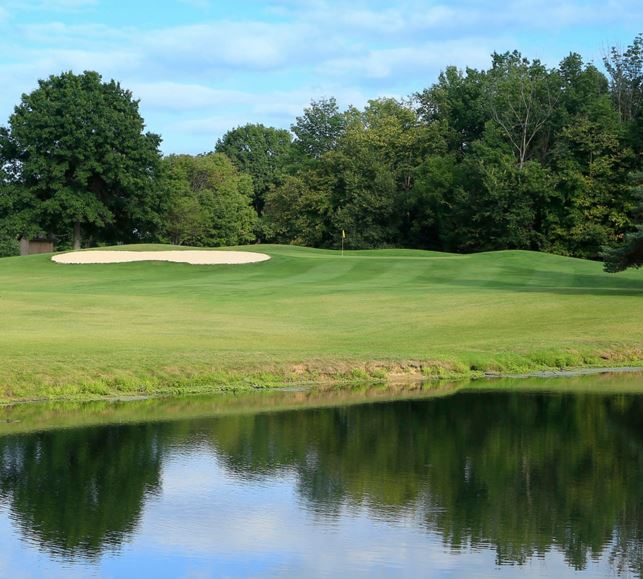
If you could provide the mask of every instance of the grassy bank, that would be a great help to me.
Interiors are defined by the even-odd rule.
[[[349,252],[342,258],[338,252],[279,246],[252,246],[272,256],[269,262],[239,266],[195,266],[159,262],[76,266],[53,264],[48,255],[0,259],[0,399],[51,398],[85,398],[101,396],[191,392],[323,381],[404,380],[410,377],[466,377],[487,372],[519,373],[552,368],[643,364],[643,270],[613,275],[603,273],[599,263],[532,252],[508,251],[463,256],[420,251],[392,250]],[[142,249],[168,249],[164,246],[136,246]]]

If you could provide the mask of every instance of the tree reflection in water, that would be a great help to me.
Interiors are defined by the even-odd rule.
[[[96,427],[92,428],[71,429],[0,438],[0,495],[3,501],[10,500],[12,516],[27,537],[55,554],[67,557],[97,557],[104,549],[116,549],[133,533],[147,494],[160,491],[161,446],[158,439],[159,427],[152,425]]]
[[[449,550],[494,547],[498,564],[522,564],[553,549],[561,550],[572,569],[583,569],[589,560],[609,551],[614,571],[639,573],[643,564],[643,486],[640,481],[643,468],[642,395],[530,394],[496,393],[467,393],[441,398],[205,418],[153,424],[72,429],[0,438],[0,491],[24,533],[56,554],[93,557],[128,540],[136,527],[146,496],[160,492],[162,461],[180,446],[182,453],[202,450],[204,441],[212,445],[227,473],[244,482],[290,473],[296,478],[299,496],[315,518],[337,517],[348,509],[366,509],[374,519],[396,520],[411,515],[426,530],[440,534]]]
[[[441,399],[380,404],[334,409],[224,418],[211,424],[211,440],[230,469],[244,477],[291,468],[297,472],[300,492],[315,513],[331,515],[346,506],[364,506],[378,518],[394,518],[413,511],[420,513],[428,530],[440,532],[448,548],[495,546],[498,564],[523,564],[530,556],[543,554],[555,546],[563,552],[570,567],[584,569],[588,558],[597,556],[610,547],[615,567],[640,571],[642,563],[643,443],[641,420],[643,413],[642,396],[483,394],[468,393]]]

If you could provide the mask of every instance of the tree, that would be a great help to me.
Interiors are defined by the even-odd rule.
[[[348,246],[355,248],[379,247],[399,244],[406,206],[413,184],[414,171],[426,152],[427,128],[419,123],[418,113],[407,103],[390,98],[370,100],[362,112],[352,111],[344,133],[338,140],[334,150],[323,155],[318,161],[316,170],[323,175],[331,190],[332,220],[326,243],[332,246],[338,245],[338,232],[345,230],[349,232]]]
[[[303,115],[296,118],[296,122],[291,127],[296,137],[295,145],[305,155],[316,159],[325,153],[334,149],[337,145],[340,138],[345,132],[350,114],[355,111],[341,112],[334,97],[312,101],[310,106],[304,109]]]
[[[297,176],[287,176],[280,185],[270,190],[266,197],[264,220],[265,231],[271,241],[282,243],[291,243],[310,246],[323,246],[328,234],[332,212],[331,201],[332,192],[325,182],[315,173],[311,171],[306,171]]]
[[[168,237],[170,242],[175,245],[192,244],[198,244],[207,234],[209,227],[208,221],[210,216],[196,195],[187,195],[176,198],[168,209],[165,218],[165,223],[164,232]]]
[[[560,62],[557,72],[561,90],[557,105],[557,109],[554,114],[556,124],[560,126],[566,126],[573,123],[576,115],[585,113],[593,104],[597,100],[610,99],[607,78],[592,64],[585,64],[581,56],[576,53],[571,53]]]
[[[624,51],[617,47],[612,47],[603,60],[606,69],[610,77],[610,87],[617,111],[623,121],[627,122],[636,118],[643,106],[643,34],[638,34],[630,46]]]
[[[638,268],[643,264],[643,225],[639,224],[634,232],[625,234],[623,244],[609,249],[604,253],[605,263],[605,271],[612,273],[624,270],[631,267]]]
[[[17,240],[21,226],[21,216],[13,209],[16,203],[17,193],[14,186],[9,182],[5,173],[0,166],[0,257],[14,256],[19,254],[19,245]]]
[[[621,244],[612,247],[607,249],[604,254],[605,263],[604,267],[605,271],[613,273],[624,270],[631,267],[639,268],[643,263],[643,172],[638,172],[633,177],[634,184],[633,188],[634,192],[638,199],[638,205],[636,213],[637,224],[634,231],[626,233]]]
[[[555,188],[538,208],[541,215],[539,227],[546,241],[543,248],[549,251],[589,258],[599,258],[602,246],[614,244],[631,225],[632,200],[627,185],[627,175],[635,158],[626,141],[624,127],[609,95],[607,79],[592,65],[584,65],[579,55],[571,54],[560,63],[558,74],[561,84],[561,96],[551,122],[550,147],[545,161],[554,176]]]
[[[451,150],[461,156],[470,150],[472,143],[481,137],[488,119],[488,112],[483,91],[485,76],[483,72],[469,68],[463,73],[453,66],[449,66],[439,75],[438,82],[421,92],[415,95],[418,105],[418,112],[423,122],[428,125],[442,124]]]
[[[451,242],[453,235],[462,229],[455,227],[451,227],[451,220],[458,220],[454,210],[456,198],[455,186],[457,169],[456,155],[451,153],[430,155],[419,164],[414,173],[414,184],[404,208],[407,215],[408,222],[406,234],[407,244],[413,246],[439,250],[447,250],[451,248]]]
[[[454,169],[453,186],[455,190],[445,198],[449,203],[449,212],[442,220],[441,236],[447,248],[462,251],[484,251],[504,249],[538,249],[540,242],[538,232],[535,227],[537,209],[551,186],[551,178],[546,168],[536,161],[526,161],[521,169],[501,132],[494,124],[489,123],[484,138],[473,143],[472,150]]]
[[[168,201],[166,210],[162,218],[162,231],[165,239],[177,244],[190,244],[200,246],[216,246],[241,244],[253,241],[257,216],[252,206],[252,180],[250,176],[239,172],[229,159],[223,153],[211,153],[204,155],[195,156],[185,155],[173,155],[163,159],[163,175],[160,187]]]
[[[225,154],[241,172],[249,174],[253,178],[254,195],[253,204],[258,213],[262,214],[266,193],[271,187],[279,184],[293,155],[292,135],[289,131],[265,126],[261,124],[248,124],[228,131],[216,144],[215,151]]]
[[[9,126],[0,133],[0,157],[7,166],[12,180],[29,194],[20,205],[22,210],[32,209],[34,223],[43,231],[63,236],[73,229],[73,246],[79,248],[83,234],[107,241],[121,241],[143,239],[153,230],[160,200],[155,196],[155,184],[160,156],[159,152],[160,136],[144,131],[144,122],[138,111],[138,102],[114,80],[104,83],[98,73],[89,71],[79,75],[68,72],[39,81],[39,87],[29,94],[25,94],[9,119]]]
[[[609,53],[604,59],[604,64],[610,79],[610,92],[616,109],[627,130],[629,143],[635,152],[640,155],[643,153],[643,34],[638,34],[630,46],[623,50],[613,46]]]
[[[520,168],[524,167],[537,143],[537,137],[543,133],[549,120],[555,109],[557,97],[556,86],[549,71],[536,59],[531,63],[517,52],[501,54],[494,54],[492,68],[489,72],[486,87],[486,96],[491,118],[502,130],[511,145]]]

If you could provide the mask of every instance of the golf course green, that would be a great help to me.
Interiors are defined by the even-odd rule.
[[[270,261],[240,265],[195,265],[161,262],[77,265],[53,264],[50,254],[0,259],[0,399],[81,398],[204,391],[318,381],[346,381],[432,377],[467,377],[485,372],[516,373],[568,367],[643,365],[643,270],[632,270],[617,274],[605,274],[600,263],[534,252],[508,251],[461,255],[412,250],[329,251],[289,246],[263,245],[230,249],[267,253]],[[181,249],[160,245],[138,245],[110,249],[147,250]]]

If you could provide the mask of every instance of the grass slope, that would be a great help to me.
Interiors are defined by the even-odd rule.
[[[634,364],[643,362],[643,270],[605,275],[599,263],[533,252],[511,251],[463,255],[407,250],[353,251],[341,257],[338,252],[267,244],[259,248],[273,257],[269,262],[237,266],[195,266],[159,262],[71,266],[51,263],[49,254],[0,260],[0,398],[109,395],[123,393],[204,390],[222,384],[249,384],[326,378],[355,379],[418,372],[428,375],[462,375],[482,371],[519,371],[568,366]],[[164,249],[168,246],[139,245],[119,249]]]

